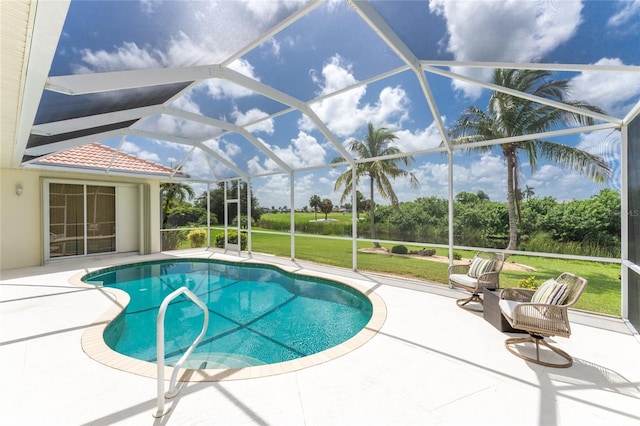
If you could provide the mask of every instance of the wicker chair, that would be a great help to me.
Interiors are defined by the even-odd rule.
[[[555,281],[556,284],[566,284],[565,302],[560,300],[560,304],[550,303],[532,303],[532,298],[537,302],[535,298],[536,290],[517,288],[507,288],[502,290],[499,304],[502,314],[512,327],[529,333],[528,337],[514,337],[506,339],[505,346],[511,353],[521,358],[534,363],[546,366],[562,368],[570,367],[573,363],[572,357],[560,349],[548,343],[544,338],[554,336],[569,337],[571,333],[570,323],[568,316],[568,308],[575,304],[586,287],[587,280],[567,272],[560,275]],[[540,345],[544,346],[567,361],[563,363],[544,362],[540,359]],[[515,350],[515,345],[533,343],[535,347],[535,359]]]
[[[463,289],[471,293],[470,297],[459,299],[455,302],[462,308],[477,311],[483,310],[475,305],[467,306],[471,302],[475,302],[482,305],[482,300],[480,296],[484,288],[499,288],[499,276],[504,263],[504,255],[501,253],[483,252],[478,252],[469,265],[454,265],[449,267],[448,271],[449,283],[451,287]]]

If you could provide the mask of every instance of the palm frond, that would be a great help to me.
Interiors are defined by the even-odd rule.
[[[601,183],[610,178],[612,171],[611,166],[604,159],[600,157],[577,148],[549,141],[535,141],[536,149],[543,157],[567,168],[579,172],[592,181]]]

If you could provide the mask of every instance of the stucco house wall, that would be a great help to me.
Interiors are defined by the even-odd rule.
[[[136,221],[140,241],[147,240],[138,250],[143,254],[160,252],[160,214],[159,183],[158,179],[145,179],[123,176],[113,176],[102,173],[77,173],[42,170],[2,168],[0,172],[0,270],[42,265],[45,261],[45,210],[46,202],[43,195],[44,182],[48,179],[60,179],[77,181],[77,183],[107,183],[116,185],[142,185],[145,189],[142,193],[140,210],[140,220]],[[16,193],[17,184],[22,186],[22,195]],[[128,220],[119,215],[117,221]]]

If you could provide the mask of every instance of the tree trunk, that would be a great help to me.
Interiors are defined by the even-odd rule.
[[[517,247],[517,222],[515,205],[514,180],[516,178],[515,173],[515,167],[514,152],[510,152],[507,156],[507,191],[509,230],[509,242],[506,248],[508,250],[515,250]]]
[[[376,237],[375,226],[375,217],[374,219],[375,212],[374,189],[374,180],[373,176],[370,176],[370,201],[371,199],[370,206],[370,225],[371,239],[374,240],[374,248],[380,248],[380,244],[376,241],[375,242]]]

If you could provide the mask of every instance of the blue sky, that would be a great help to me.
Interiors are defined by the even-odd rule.
[[[421,60],[488,61],[640,65],[640,1],[483,1],[466,2],[436,0],[374,2],[373,6]],[[57,75],[220,63],[302,5],[296,1],[72,1],[50,74]],[[404,65],[401,61],[345,3],[330,0],[230,64],[230,68],[306,102]],[[288,107],[223,79],[204,80],[170,106],[239,125],[254,123],[246,129],[293,168],[305,168],[326,164],[340,154],[309,119],[297,111],[269,118]],[[441,138],[414,73],[409,70],[315,103],[310,106],[344,146],[353,138],[362,138],[368,122],[395,130],[399,148],[408,152],[439,146]],[[206,147],[253,174],[269,174],[251,181],[261,206],[290,206],[288,175],[270,174],[280,168],[238,134],[230,133],[205,141]],[[596,104],[613,116],[622,119],[640,99],[640,73],[562,73],[557,76],[571,80],[571,97]],[[183,170],[197,179],[226,178],[232,173],[220,163],[208,160],[200,150],[166,141],[128,136],[122,150],[173,167],[183,162]],[[506,200],[505,166],[497,150],[484,156],[455,153],[454,192],[484,190],[492,200]],[[590,197],[603,186],[591,183],[578,174],[551,164],[542,164],[532,177],[525,163],[521,183],[533,188],[537,196],[552,196],[559,200]],[[490,92],[468,83],[428,74],[428,80],[446,126],[451,125],[467,105],[485,106]],[[447,196],[447,157],[441,153],[417,156],[412,170],[420,180],[420,189],[413,189],[402,179],[393,185],[402,201],[424,196]],[[296,208],[304,207],[314,193],[337,204],[341,194],[332,189],[339,169],[312,169],[295,175]],[[618,171],[620,152],[619,133],[605,131],[553,139],[606,157]],[[166,132],[178,136],[205,138],[218,135],[210,127],[160,114],[135,126],[141,129]],[[491,70],[453,69],[460,74],[489,82]],[[100,141],[116,148],[121,140]],[[607,185],[619,187],[619,176]],[[368,195],[366,185],[359,189]]]

